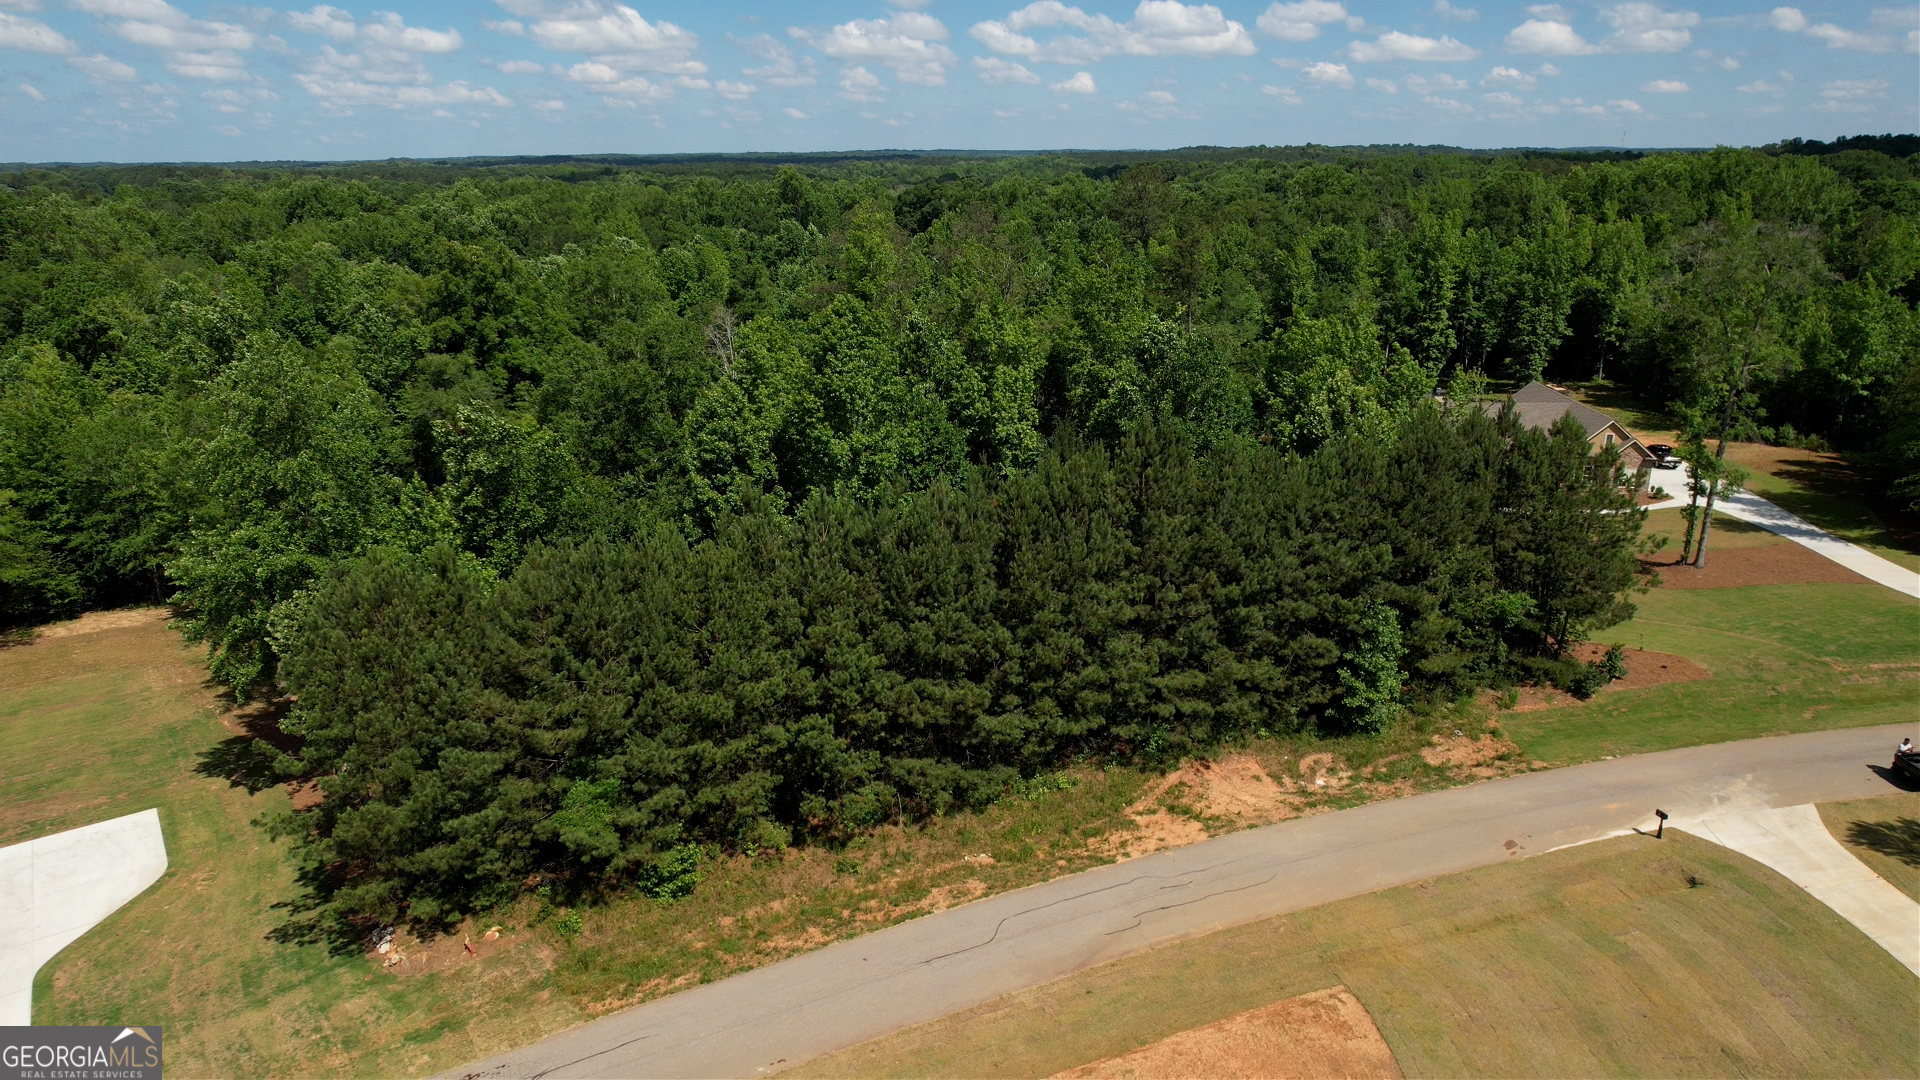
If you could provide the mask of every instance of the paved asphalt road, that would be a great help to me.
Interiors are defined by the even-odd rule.
[[[1905,725],[1774,737],[1628,757],[1398,799],[1249,830],[974,902],[636,1007],[450,1074],[465,1077],[733,1077],[765,1075],[808,1059],[1170,941],[1366,893],[1651,826],[1656,806],[1672,814],[1671,826],[1740,811],[1877,795],[1894,790],[1883,769]]]

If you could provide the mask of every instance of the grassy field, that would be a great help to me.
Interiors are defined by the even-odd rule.
[[[1675,832],[1666,841],[1626,837],[1364,896],[1228,930],[1125,959],[804,1065],[797,1076],[1042,1076],[1143,1046],[1171,1034],[1305,992],[1343,983],[1366,1005],[1407,1076],[1570,1076],[1633,1075],[1912,1076],[1920,1066],[1920,983],[1884,950],[1784,878],[1735,853]]]
[[[1876,873],[1915,900],[1920,902],[1920,793],[1907,792],[1873,798],[1819,805],[1821,816],[1829,831]]]
[[[1766,735],[1891,723],[1913,719],[1920,680],[1920,603],[1876,585],[1810,584],[1695,590],[1657,590],[1636,597],[1637,617],[1598,635],[1602,641],[1689,657],[1714,673],[1711,679],[1594,696],[1586,702],[1555,709],[1499,714],[1503,729],[1531,758],[1562,763]]]

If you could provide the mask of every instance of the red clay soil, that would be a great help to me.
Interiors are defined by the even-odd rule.
[[[1181,1032],[1135,1051],[1060,1073],[1058,1077],[1157,1080],[1192,1077],[1223,1078],[1397,1078],[1403,1075],[1369,1014],[1345,987],[1336,987],[1271,1004],[1215,1023]]]
[[[1696,663],[1678,655],[1628,648],[1622,651],[1628,674],[1602,688],[1601,693],[1647,688],[1666,684],[1710,679],[1713,673]],[[1504,712],[1527,712],[1578,704],[1580,699],[1553,686],[1529,686],[1517,687],[1518,701]],[[1599,661],[1607,653],[1608,645],[1590,642],[1575,646],[1571,651],[1573,658],[1585,662]],[[1480,700],[1489,707],[1496,707],[1500,696],[1497,691],[1487,691]]]
[[[1662,588],[1683,589],[1706,589],[1778,584],[1833,583],[1872,584],[1868,579],[1796,543],[1785,543],[1725,549],[1716,553],[1709,542],[1707,566],[1701,570],[1667,560],[1640,560],[1642,574],[1658,573]]]
[[[1700,665],[1682,656],[1630,648],[1622,650],[1628,674],[1603,688],[1608,691],[1632,690],[1678,682],[1696,681],[1711,678],[1712,673]],[[1605,644],[1589,642],[1574,647],[1571,651],[1574,658],[1586,662],[1602,660],[1609,648]]]

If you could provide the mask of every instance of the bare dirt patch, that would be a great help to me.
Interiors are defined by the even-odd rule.
[[[1056,1074],[1063,1078],[1141,1078],[1145,1080],[1192,1077],[1229,1078],[1396,1078],[1403,1075],[1367,1010],[1343,985],[1285,1000],[1177,1034],[1137,1050]]]
[[[89,612],[74,619],[52,624],[39,628],[32,637],[37,641],[59,639],[110,630],[123,629],[157,623],[164,624],[169,617],[169,609],[162,607],[143,607],[107,611]]]
[[[1609,693],[1712,678],[1712,672],[1687,657],[1626,647],[1622,652],[1628,675],[1603,686],[1599,693]],[[1581,700],[1566,691],[1550,686],[1527,685],[1514,688],[1516,700],[1511,706],[1500,706],[1501,691],[1488,690],[1479,699],[1483,706],[1505,712],[1528,712],[1579,704]],[[1609,645],[1589,641],[1576,646],[1571,651],[1572,657],[1583,662],[1597,662],[1606,655]]]
[[[1303,813],[1302,786],[1283,774],[1276,780],[1252,754],[1240,753],[1217,760],[1192,760],[1158,780],[1127,811],[1136,828],[1112,832],[1098,839],[1093,846],[1099,853],[1124,860],[1207,839],[1216,832],[1285,820]],[[1307,785],[1337,770],[1330,754],[1318,754],[1302,761],[1301,770]]]
[[[1491,734],[1483,734],[1477,738],[1463,735],[1452,736],[1434,735],[1431,746],[1420,750],[1421,758],[1430,766],[1445,769],[1457,779],[1485,779],[1526,771],[1528,767],[1521,755],[1519,747],[1508,739]]]
[[[978,879],[968,879],[958,883],[935,887],[919,900],[903,904],[893,904],[881,899],[869,900],[855,910],[853,917],[862,921],[887,924],[916,913],[934,914],[972,901],[985,895],[988,891],[986,883]],[[818,932],[812,927],[808,927],[808,933]]]
[[[1668,560],[1640,560],[1642,574],[1658,574],[1662,588],[1681,589],[1706,589],[1779,584],[1821,583],[1871,584],[1870,580],[1794,542],[1716,550],[1709,538],[1707,566],[1698,569]]]
[[[1626,677],[1613,681],[1602,692],[1638,689],[1671,683],[1704,680],[1712,677],[1712,672],[1688,658],[1677,655],[1626,647],[1622,652],[1627,671]],[[1599,661],[1609,649],[1605,644],[1590,642],[1574,647],[1573,654],[1575,658],[1585,662]]]

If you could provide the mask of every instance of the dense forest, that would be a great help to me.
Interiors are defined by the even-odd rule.
[[[1085,754],[1164,758],[1257,730],[1377,730],[1405,704],[1528,676],[1581,685],[1568,647],[1627,613],[1638,524],[1610,460],[1590,458],[1577,431],[1533,432],[1473,404],[1491,380],[1608,380],[1673,409],[1697,449],[1728,437],[1817,442],[1856,453],[1905,499],[1920,501],[1920,159],[1898,138],[1647,156],[1319,151],[755,161],[15,170],[0,183],[0,625],[130,601],[170,600],[229,686],[297,700],[285,726],[305,742],[274,764],[328,794],[290,821],[317,896],[343,917],[441,919],[551,872],[647,882],[696,843],[767,847],[990,800],[1018,778]]]

